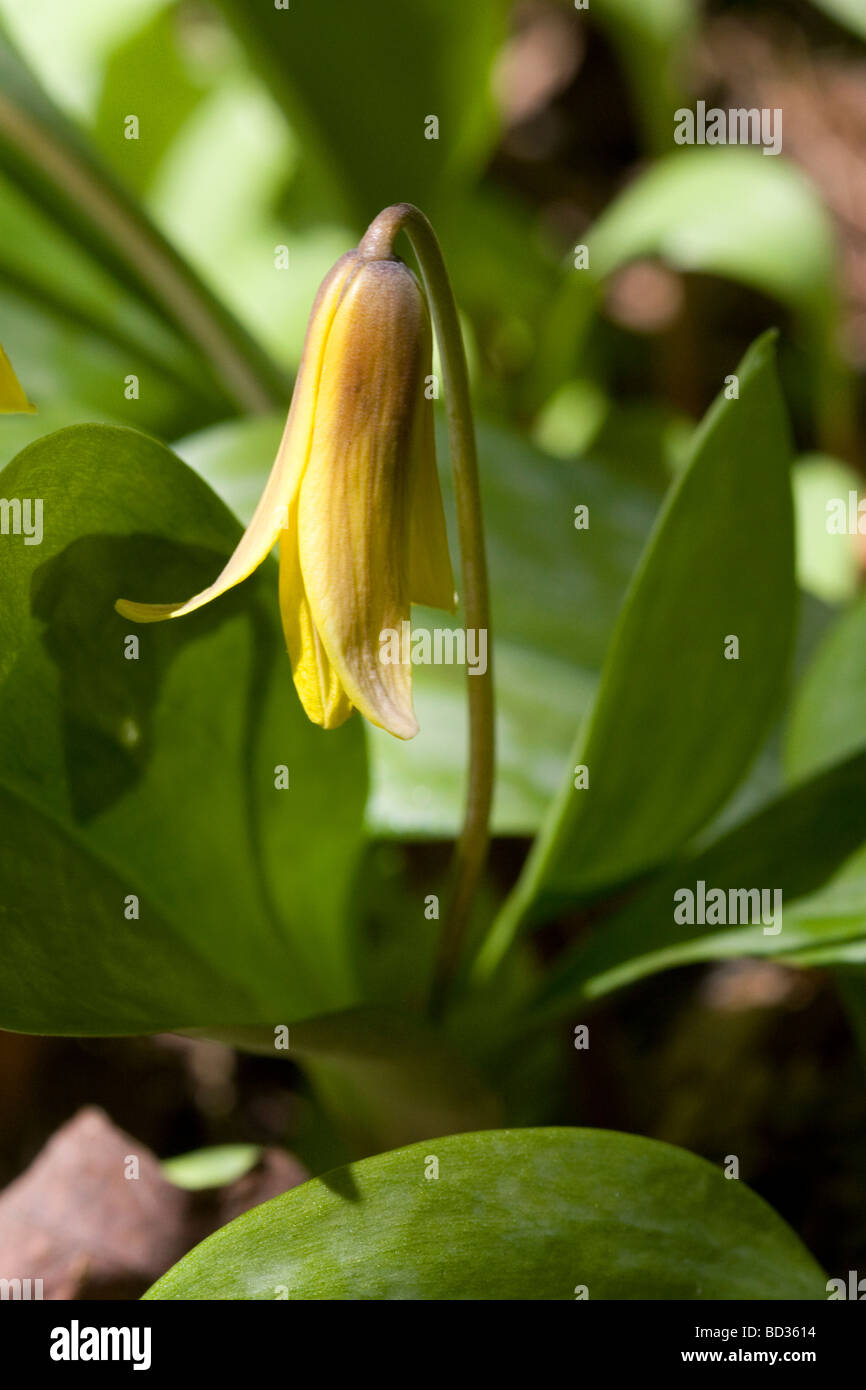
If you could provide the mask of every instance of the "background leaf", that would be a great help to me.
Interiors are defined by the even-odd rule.
[[[259,1160],[262,1150],[259,1145],[251,1144],[216,1145],[182,1154],[163,1161],[161,1167],[164,1175],[177,1186],[190,1191],[196,1191],[225,1186],[248,1173]]]
[[[85,247],[121,283],[196,350],[227,405],[258,411],[280,404],[285,395],[285,383],[280,372],[150,221],[137,203],[99,160],[73,126],[41,89],[7,38],[0,32],[0,169],[39,209]]]
[[[537,916],[566,901],[633,877],[667,858],[706,822],[738,783],[760,745],[783,690],[793,634],[794,608],[793,520],[789,476],[790,457],[786,416],[775,373],[772,339],[768,334],[752,347],[738,370],[739,400],[719,399],[695,434],[689,464],[674,485],[632,583],[613,636],[594,709],[572,752],[568,774],[516,888],[483,952],[488,968],[529,912]],[[589,787],[575,790],[571,768],[588,767]],[[739,660],[726,660],[723,649],[730,634],[739,638]]]
[[[814,5],[860,38],[866,40],[866,14],[859,0],[811,0]]]
[[[586,999],[598,997],[658,971],[693,962],[747,955],[792,956],[795,952],[852,940],[866,932],[866,900],[861,881],[827,889],[822,887],[866,840],[866,753],[861,753],[820,773],[783,794],[689,859],[681,860],[638,889],[633,899],[564,955],[551,970],[538,992],[541,1012],[565,1013]],[[676,923],[674,894],[682,887],[694,888],[700,879],[710,888],[764,888],[783,892],[782,931],[766,935],[762,925],[725,926]]]
[[[482,0],[460,11],[432,0],[415,0],[410,23],[385,0],[369,0],[361,7],[348,0],[329,0],[327,25],[313,0],[296,0],[289,10],[249,5],[240,0],[220,0],[220,5],[282,107],[330,169],[335,199],[342,195],[352,220],[362,227],[382,208],[397,201],[413,201],[434,218],[442,185],[459,186],[478,170],[495,133],[488,72],[504,29],[505,7],[499,0]],[[425,138],[425,121],[429,115],[439,118],[439,138]],[[387,74],[384,82],[370,82],[373,73]]]
[[[846,504],[850,490],[857,491],[859,476],[855,470],[836,459],[820,455],[806,455],[798,459],[793,475],[797,538],[797,565],[798,581],[804,589],[831,604],[849,601],[855,597],[859,585],[858,538],[827,533],[828,503],[844,499]]]
[[[604,279],[625,263],[640,256],[657,255],[678,269],[712,273],[742,281],[792,307],[809,319],[823,319],[834,300],[835,260],[831,222],[815,190],[799,170],[782,159],[763,156],[760,152],[734,147],[682,149],[649,167],[607,209],[588,235],[593,275]]]
[[[655,256],[680,272],[710,274],[735,280],[773,298],[793,312],[799,333],[816,362],[814,406],[822,418],[841,419],[846,410],[847,376],[838,363],[831,328],[838,310],[837,265],[832,222],[819,196],[803,172],[782,158],[766,157],[751,148],[683,148],[649,165],[610,203],[582,240],[589,246],[589,270],[568,269],[550,308],[535,373],[547,389],[570,378],[576,367],[588,368],[582,359],[589,328],[601,305],[601,289],[613,274],[632,261]]]
[[[862,595],[838,619],[826,635],[796,689],[784,737],[784,767],[789,780],[799,789],[836,760],[847,756],[851,762],[866,755],[862,750],[866,739],[863,642],[866,635],[866,595]],[[836,966],[836,982],[862,1055],[866,1055],[866,863],[862,853],[843,869],[822,899],[812,906],[819,930],[835,932],[837,940],[802,943],[790,962],[804,966]],[[860,537],[835,535],[826,538],[843,552]],[[862,791],[849,804],[848,815],[851,821],[857,821]],[[847,488],[840,488],[836,495],[847,501]],[[822,507],[821,519],[826,525],[826,511]]]
[[[105,67],[96,114],[94,138],[125,185],[142,195],[156,176],[160,164],[182,128],[205,95],[205,80],[195,80],[181,47],[183,18],[176,5],[169,5],[147,16],[144,23],[113,51]],[[124,122],[130,113],[139,119],[139,139],[124,139]]]
[[[866,741],[866,598],[865,594],[840,617],[826,636],[796,690],[785,734],[785,766],[790,780],[799,780],[855,751]],[[834,536],[840,549],[848,544],[848,536]]]

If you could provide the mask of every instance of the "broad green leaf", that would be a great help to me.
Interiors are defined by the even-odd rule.
[[[241,1178],[253,1168],[259,1160],[262,1150],[260,1146],[252,1144],[226,1144],[196,1150],[162,1161],[161,1168],[166,1178],[177,1186],[190,1191],[196,1191],[225,1186]]]
[[[860,753],[787,791],[700,852],[669,867],[635,893],[634,898],[558,960],[538,994],[538,1010],[543,1014],[564,1014],[584,1000],[596,998],[653,973],[692,962],[747,955],[788,957],[799,951],[866,936],[866,896],[860,879],[826,885],[847,859],[866,842],[866,753]],[[770,889],[767,904],[773,912],[773,889],[782,893],[781,931],[764,932],[764,922],[733,925],[677,923],[675,894],[684,887],[696,892],[699,881],[709,889]]]
[[[19,415],[4,418],[0,432],[0,468],[2,468],[27,446],[47,434],[73,424],[93,424],[92,411],[75,404],[60,402],[45,407],[41,406],[32,415]],[[103,416],[101,424],[122,424],[121,420],[114,420],[109,416]]]
[[[866,595],[862,597],[841,616],[825,638],[797,688],[789,717],[785,739],[785,768],[791,780],[799,780],[853,752],[866,742]],[[832,537],[840,548],[847,545],[849,537],[842,535]]]
[[[4,947],[0,968],[0,1025],[19,1031],[106,1034],[213,1025],[286,1022],[355,1000],[346,929],[346,898],[358,851],[365,786],[362,735],[358,720],[329,735],[308,723],[296,699],[279,623],[276,568],[269,562],[243,586],[184,621],[138,628],[112,611],[115,598],[170,599],[194,593],[217,574],[240,535],[237,523],[201,480],[162,446],[138,432],[104,426],[74,426],[29,445],[3,472],[0,492],[7,499],[41,499],[45,532],[40,545],[10,534],[0,548],[0,871]],[[289,788],[278,791],[275,773],[288,767]],[[131,894],[139,899],[139,917],[125,916]],[[126,658],[130,635],[138,640],[138,659]]]
[[[793,522],[789,475],[790,449],[785,411],[776,379],[772,335],[765,335],[750,349],[738,370],[739,399],[719,398],[694,436],[689,462],[672,487],[624,602],[611,642],[593,712],[578,735],[560,791],[517,886],[484,950],[484,967],[490,969],[529,914],[540,918],[562,904],[634,877],[666,859],[702,827],[736,787],[762,743],[785,684],[794,626]],[[588,769],[588,786],[575,788],[574,768]],[[738,658],[725,659],[732,637],[738,641]]]
[[[40,88],[6,37],[0,34],[0,169],[32,202],[83,245],[117,279],[193,347],[225,400],[246,409],[261,410],[278,405],[286,389],[280,372],[163,237],[121,185],[94,156],[85,141]]]
[[[759,1300],[818,1299],[825,1297],[826,1275],[784,1221],[743,1183],[728,1181],[717,1167],[674,1146],[634,1135],[582,1129],[551,1128],[490,1131],[442,1138],[373,1157],[326,1174],[248,1212],[197,1246],[147,1292],[148,1300],[542,1300],[606,1299]]]
[[[359,6],[352,0],[330,0],[326,21],[314,0],[295,0],[290,9],[250,5],[243,0],[220,0],[220,5],[292,123],[301,131],[308,157],[325,161],[344,205],[354,221],[363,226],[383,207],[398,201],[413,201],[432,216],[444,188],[463,185],[482,166],[495,134],[489,70],[505,30],[505,7],[500,0],[479,0],[460,9],[430,0],[414,0],[410,23],[399,21],[387,0],[370,0]],[[438,131],[426,124],[431,116],[439,121]]]
[[[492,597],[497,707],[498,762],[493,824],[498,833],[533,832],[559,782],[563,761],[572,742],[576,715],[589,705],[618,608],[661,496],[654,476],[642,482],[625,474],[617,458],[603,457],[567,462],[546,457],[506,429],[479,422],[478,440]],[[368,819],[375,832],[405,835],[453,835],[459,825],[466,754],[466,675],[463,667],[430,665],[413,668],[416,710],[422,732],[409,744],[401,744],[368,728],[372,788]],[[251,515],[279,441],[281,419],[226,423],[181,441],[176,448],[245,522]],[[437,444],[451,536],[456,540],[446,432],[438,428]],[[448,614],[415,608],[412,623],[431,630],[449,624]],[[575,530],[575,506],[589,507],[589,530]]]

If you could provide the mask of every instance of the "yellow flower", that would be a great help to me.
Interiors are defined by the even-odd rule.
[[[28,400],[1,345],[0,347],[0,413],[34,413],[35,408]]]
[[[412,707],[411,666],[382,662],[382,632],[402,632],[413,602],[453,610],[456,601],[434,450],[432,404],[424,394],[431,367],[432,337],[425,297],[414,275],[399,258],[367,259],[355,250],[340,259],[323,282],[313,307],[291,406],[276,460],[253,518],[224,570],[210,587],[186,602],[148,605],[119,600],[115,608],[131,619],[149,623],[190,613],[247,577],[279,542],[279,602],[297,693],[310,720],[326,728],[338,727],[356,706],[368,720],[405,740],[419,731]]]

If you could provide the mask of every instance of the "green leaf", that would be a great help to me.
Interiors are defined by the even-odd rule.
[[[565,462],[549,458],[520,440],[512,431],[478,422],[479,455],[494,621],[498,749],[493,824],[497,833],[534,833],[557,786],[573,734],[576,714],[588,708],[618,609],[661,496],[656,482],[631,479],[612,456]],[[422,732],[407,745],[368,727],[372,787],[367,819],[377,833],[417,836],[453,836],[460,822],[466,761],[466,676],[464,668],[434,665],[413,667],[416,709]],[[284,422],[275,418],[227,423],[180,441],[176,449],[245,521],[251,516],[276,450]],[[446,432],[438,421],[437,445],[451,537],[456,535]],[[412,614],[415,627],[440,628],[451,621],[447,614],[416,608]],[[573,512],[579,503],[590,508],[590,529],[576,531]]]
[[[866,758],[864,726],[864,678],[863,642],[866,635],[866,594],[845,611],[826,635],[795,692],[784,738],[784,764],[787,777],[798,787],[840,758]],[[845,936],[837,931],[835,940],[805,943],[792,958],[792,963],[804,966],[838,966],[838,984],[862,1047],[863,1030],[863,998],[862,969],[866,962],[866,865],[857,862],[830,887],[833,897],[825,914],[821,903],[817,904],[818,926],[827,915],[832,925],[844,921],[848,928]],[[846,534],[828,537],[840,551],[852,544],[852,538]],[[848,814],[856,823],[862,791],[850,800]],[[847,502],[847,488],[837,494]],[[821,508],[821,521],[827,516]]]
[[[74,426],[31,444],[3,471],[0,492],[5,498],[42,499],[45,536],[38,546],[9,535],[0,549],[0,871],[4,885],[0,1026],[20,1031],[105,1034],[224,1024],[279,1023],[356,1002],[344,908],[360,842],[365,783],[360,721],[327,735],[307,721],[296,699],[279,623],[276,568],[270,563],[243,585],[185,621],[137,628],[113,612],[115,598],[172,599],[196,592],[217,574],[238,540],[239,525],[199,478],[160,444],[134,431],[104,426]],[[275,769],[289,768],[289,790],[276,789]],[[139,918],[124,916],[130,894],[139,897]],[[139,642],[138,659],[125,659],[130,634]]]
[[[186,1190],[196,1191],[225,1186],[241,1178],[253,1168],[259,1160],[262,1150],[260,1146],[251,1144],[229,1144],[209,1147],[186,1153],[163,1161],[161,1165],[164,1176],[177,1186]]]
[[[786,730],[784,749],[786,772],[791,780],[799,780],[853,752],[866,742],[866,598],[865,594],[839,618],[825,638],[796,690]],[[840,548],[847,545],[849,538],[845,535],[833,537]]]
[[[154,430],[199,426],[226,412],[225,399],[195,354],[165,322],[34,206],[6,179],[0,179],[0,295],[4,332],[33,388],[40,409],[63,402],[82,402],[101,417],[122,411]],[[131,371],[140,378],[139,400],[131,402],[124,398],[125,377]]]
[[[144,194],[178,133],[205,94],[205,84],[188,59],[194,33],[185,36],[182,28],[186,16],[178,6],[170,5],[151,14],[113,50],[105,66],[93,133],[108,162],[128,187],[140,195]],[[139,138],[125,139],[125,121],[132,112],[139,120]]]
[[[826,1276],[790,1228],[742,1182],[728,1181],[718,1167],[673,1146],[630,1134],[565,1128],[491,1131],[443,1138],[370,1158],[312,1180],[238,1218],[195,1248],[149,1290],[145,1299],[230,1300],[571,1300],[581,1296],[592,1299],[775,1300],[824,1298]]]
[[[206,365],[224,400],[246,409],[261,410],[279,405],[286,391],[282,375],[153,225],[132,197],[96,158],[78,132],[45,95],[7,38],[0,32],[0,161],[5,175],[66,232],[71,233],[114,278],[181,335]]]
[[[766,157],[752,148],[723,147],[682,149],[649,165],[611,202],[584,238],[589,248],[589,270],[567,269],[559,293],[553,300],[539,345],[536,396],[570,378],[583,357],[588,331],[600,307],[603,282],[632,260],[657,256],[679,271],[711,274],[739,281],[793,309],[816,359],[816,408],[840,421],[846,409],[847,380],[832,343],[838,300],[836,251],[832,223],[818,193],[799,169],[780,158]]]
[[[829,603],[847,601],[855,597],[859,584],[858,536],[830,534],[827,528],[828,516],[836,503],[843,501],[847,512],[849,492],[858,490],[860,477],[852,468],[834,458],[811,453],[798,459],[793,475],[797,539],[797,563],[798,581],[804,589]]]
[[[689,462],[673,486],[632,583],[610,645],[595,706],[574,747],[565,781],[515,890],[483,952],[483,968],[491,968],[529,913],[539,918],[567,902],[631,878],[661,862],[699,830],[736,787],[764,739],[785,683],[794,627],[794,559],[787,420],[776,377],[772,334],[752,346],[738,369],[739,400],[719,398],[694,436]],[[588,768],[588,788],[575,788],[572,768]],[[739,659],[724,658],[729,637],[738,638]]]
[[[504,33],[505,7],[499,0],[483,0],[459,9],[430,0],[414,0],[411,23],[397,22],[389,0],[330,0],[327,23],[313,0],[296,0],[289,11],[238,0],[220,0],[220,5],[290,120],[300,129],[308,155],[325,162],[353,220],[362,226],[384,207],[397,201],[413,201],[433,217],[443,188],[466,183],[480,169],[496,135],[489,72]],[[438,136],[424,135],[429,116],[439,119]]]
[[[852,375],[840,356],[836,342],[840,303],[839,264],[832,219],[817,188],[796,165],[752,148],[732,145],[709,148],[682,148],[644,171],[604,212],[587,236],[593,278],[597,284],[634,259],[656,256],[679,270],[722,276],[740,282],[774,298],[793,311],[801,339],[811,355],[814,386],[811,403],[820,437],[828,441],[850,438]],[[585,312],[585,291],[572,281],[579,324]]]
[[[732,147],[682,149],[647,168],[605,211],[588,234],[592,272],[596,278],[605,278],[629,261],[642,256],[659,256],[678,269],[715,274],[739,280],[787,304],[809,319],[825,320],[835,302],[836,259],[831,221],[816,190],[798,168],[780,158],[767,158],[755,150]]]
[[[798,951],[833,942],[847,942],[866,933],[866,898],[859,897],[859,883],[822,886],[866,840],[866,753],[862,753],[789,790],[691,858],[682,860],[657,876],[625,906],[557,961],[539,993],[537,1008],[541,1015],[566,1013],[583,1001],[601,996],[651,974],[688,963],[747,955],[789,957]],[[695,889],[700,880],[710,889],[779,889],[782,894],[782,930],[766,934],[762,925],[725,925],[676,923],[674,893],[683,888]]]
[[[866,12],[863,8],[861,0],[812,0],[813,4],[859,38],[866,40]]]

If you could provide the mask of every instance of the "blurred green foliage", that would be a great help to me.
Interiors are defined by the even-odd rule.
[[[827,534],[826,503],[857,487],[855,374],[839,349],[844,290],[833,219],[813,183],[785,154],[673,147],[673,110],[693,100],[691,63],[703,11],[686,0],[595,0],[586,15],[563,3],[544,12],[575,71],[588,47],[609,65],[610,101],[597,122],[627,125],[608,176],[596,182],[570,156],[565,132],[586,117],[573,71],[521,118],[502,72],[518,73],[525,18],[504,0],[462,5],[296,0],[286,9],[234,0],[91,0],[71,24],[65,0],[0,1],[0,315],[3,343],[38,414],[0,421],[4,496],[43,499],[45,544],[0,548],[0,1025],[25,1031],[107,1034],[185,1028],[272,1053],[274,1029],[291,1026],[292,1050],[335,1124],[335,1153],[355,1156],[454,1131],[557,1115],[559,1063],[537,1027],[658,970],[742,953],[835,967],[862,1040],[866,918],[862,601],[857,538]],[[294,695],[278,622],[275,566],[183,625],[140,630],[138,659],[128,661],[116,597],[173,600],[213,578],[253,509],[274,454],[311,303],[324,273],[384,204],[414,200],[435,222],[459,303],[473,377],[493,605],[499,754],[493,833],[539,837],[515,893],[487,881],[473,923],[481,954],[450,1017],[437,1029],[418,1017],[436,920],[421,920],[427,891],[446,892],[438,862],[421,888],[402,846],[454,837],[463,805],[466,744],[462,672],[420,667],[416,684],[421,735],[407,747],[355,722],[327,736],[306,723]],[[376,1270],[385,1220],[414,1247],[418,1212],[444,1243],[486,1186],[497,1231],[514,1212],[506,1162],[540,1165],[539,1223],[555,1209],[564,1239],[587,1241],[586,1203],[624,1200],[611,1172],[629,1183],[630,1245],[590,1247],[599,1288],[653,1288],[681,1298],[702,1279],[721,1297],[749,1297],[769,1279],[794,1297],[811,1293],[817,1269],[777,1218],[688,1155],[627,1137],[562,1133],[446,1141],[474,1177],[433,1206],[404,1182],[410,1150],[341,1171],[333,1182],[370,1190],[351,1235]],[[266,1297],[270,1279],[321,1292],[319,1246],[304,1245],[311,1222],[333,1220],[333,1192],[309,1184],[217,1237],[166,1279],[153,1296]],[[721,886],[770,882],[786,892],[785,933],[678,929],[670,912],[675,887],[701,877]],[[624,276],[647,269],[670,306],[656,325],[622,312]],[[527,1296],[526,1271],[551,1272],[527,1218],[520,1230],[524,1261],[501,1296]],[[454,1292],[425,1248],[400,1273],[438,1298]],[[694,306],[731,300],[744,315],[721,340]],[[864,25],[850,0],[815,0],[851,43]],[[518,929],[557,917],[565,936],[552,957]],[[190,1186],[206,1183],[210,1160],[193,1155],[176,1170]],[[438,450],[452,538],[457,534],[441,419]],[[298,1232],[298,1268],[283,1269],[283,1218]],[[488,1272],[469,1231],[461,1258],[486,1283]],[[647,1220],[666,1229],[666,1251],[642,1241]],[[337,1261],[348,1228],[326,1226]],[[574,767],[587,764],[590,788],[575,790]],[[767,330],[782,327],[779,361]]]

